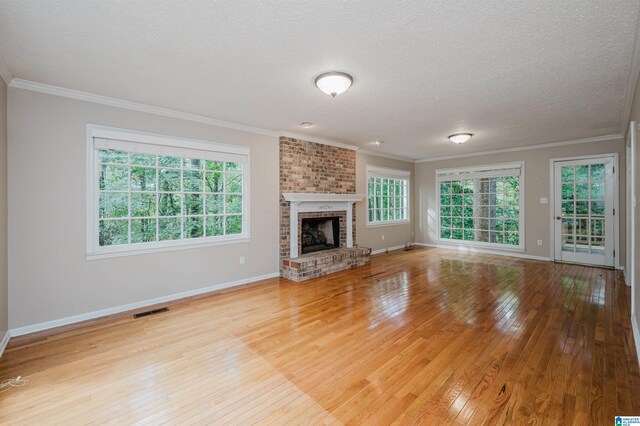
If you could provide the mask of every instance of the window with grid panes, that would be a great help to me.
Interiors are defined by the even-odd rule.
[[[565,166],[561,168],[562,190],[562,228],[563,250],[574,251],[578,253],[589,253],[603,254],[605,250],[605,179],[606,175],[604,164]]]
[[[409,171],[395,170],[377,167],[368,166],[368,209],[367,224],[373,226],[378,225],[400,223],[405,223],[409,221],[409,215],[408,211],[409,201]]]
[[[93,185],[95,192],[95,208],[92,212],[92,220],[94,227],[93,252],[98,253],[144,249],[246,238],[245,226],[246,206],[245,181],[247,156],[220,152],[218,146],[212,145],[212,152],[202,148],[209,147],[201,142],[194,148],[189,148],[189,142],[168,140],[162,145],[124,140],[93,138]]]
[[[521,175],[522,163],[487,166],[485,168],[442,170],[437,171],[439,206],[439,236],[441,240],[484,245],[499,245],[518,248],[523,248],[523,237],[521,233],[523,220]]]

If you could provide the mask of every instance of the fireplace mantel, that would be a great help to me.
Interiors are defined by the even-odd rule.
[[[338,194],[316,193],[283,193],[283,196],[286,201],[299,203],[316,202],[355,202],[365,200],[363,199],[367,196],[363,194]]]
[[[316,193],[283,193],[284,200],[290,202],[290,258],[297,258],[299,254],[298,239],[298,213],[309,212],[345,211],[347,216],[346,223],[346,242],[347,248],[353,247],[352,211],[352,207],[354,203],[365,199],[366,195],[362,194],[338,194]]]

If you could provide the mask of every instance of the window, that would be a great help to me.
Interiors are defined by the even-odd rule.
[[[409,222],[409,183],[410,171],[396,170],[372,166],[367,166],[368,186],[368,207],[367,226],[374,226]]]
[[[236,147],[122,131],[90,125],[88,161],[89,180],[88,233],[88,254],[140,251],[161,248],[244,239],[248,238],[247,221],[247,174],[248,148]]]
[[[494,165],[468,169],[440,170],[436,171],[439,200],[439,235],[441,240],[483,245],[501,246],[505,248],[524,248],[522,232],[523,228],[523,186],[521,180],[523,164],[520,162],[502,165]]]

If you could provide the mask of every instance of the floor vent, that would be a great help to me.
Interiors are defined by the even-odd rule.
[[[164,312],[166,312],[169,310],[166,306],[161,308],[155,309],[148,311],[134,314],[132,318],[136,319],[156,314]]]

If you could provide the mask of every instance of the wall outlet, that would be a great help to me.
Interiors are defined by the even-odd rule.
[[[548,198],[546,197],[541,197],[540,200],[540,204],[548,204]]]
[[[541,240],[537,240],[537,244],[538,246],[542,246],[543,245],[543,241]]]
[[[243,265],[245,264],[245,256],[240,256],[240,264]]]
[[[382,240],[386,239],[385,238],[384,234],[382,234],[381,237]]]

